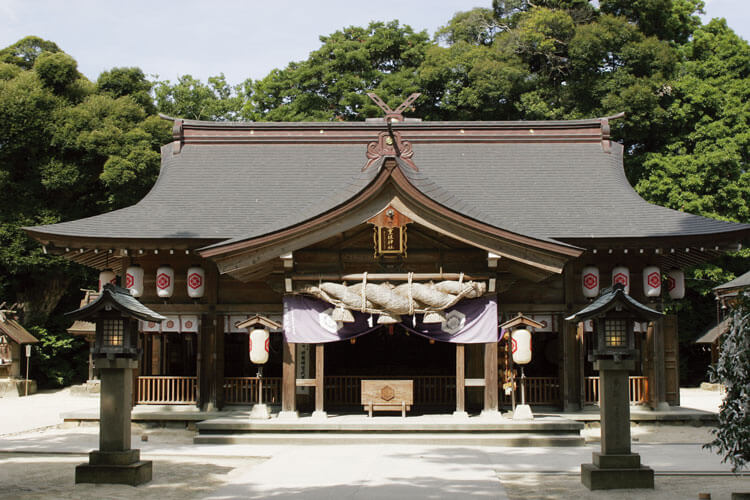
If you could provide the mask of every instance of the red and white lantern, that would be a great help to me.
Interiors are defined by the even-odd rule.
[[[623,285],[625,293],[629,295],[630,289],[630,276],[629,269],[624,266],[616,266],[612,271],[612,286],[619,283]]]
[[[582,271],[582,291],[585,298],[594,298],[599,295],[600,285],[600,278],[599,269],[594,266],[585,266]]]
[[[516,329],[511,334],[511,350],[514,364],[528,364],[531,360],[532,355],[531,346],[531,333],[525,329]]]
[[[129,289],[132,296],[137,298],[142,296],[144,289],[143,285],[144,281],[144,272],[143,268],[137,265],[127,267],[125,278],[125,287]]]
[[[156,288],[158,297],[163,298],[168,298],[173,295],[174,287],[174,269],[170,266],[161,266],[157,269],[156,278]]]
[[[659,268],[655,266],[646,266],[643,271],[643,285],[644,295],[647,297],[659,297],[661,293],[661,273]]]
[[[682,299],[685,295],[685,279],[683,270],[674,269],[669,271],[667,275],[666,285],[670,298],[675,299]]]
[[[250,361],[255,364],[264,364],[268,361],[269,355],[270,336],[268,331],[264,329],[253,329],[249,335],[249,353]]]
[[[111,284],[116,285],[116,276],[114,272],[110,269],[106,269],[101,271],[99,275],[98,289],[101,293],[105,284]]]
[[[200,298],[204,296],[205,290],[205,273],[204,269],[198,266],[192,266],[188,268],[187,275],[187,293],[190,298]]]

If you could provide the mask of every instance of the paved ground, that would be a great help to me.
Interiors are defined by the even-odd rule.
[[[716,455],[700,447],[710,436],[707,428],[667,425],[640,425],[633,427],[634,449],[657,473],[655,491],[621,490],[610,492],[590,492],[581,485],[578,471],[581,463],[589,462],[598,445],[575,448],[499,448],[483,446],[397,445],[310,445],[304,446],[192,445],[192,432],[177,429],[134,426],[133,446],[141,449],[144,458],[154,461],[154,481],[136,488],[116,485],[74,485],[73,466],[86,461],[86,452],[97,447],[97,425],[49,428],[60,421],[54,416],[61,412],[97,406],[97,398],[73,396],[63,392],[56,395],[42,394],[16,399],[0,399],[0,498],[26,499],[49,498],[90,499],[109,498],[210,499],[253,498],[355,499],[446,498],[468,497],[506,499],[696,499],[701,492],[710,492],[713,500],[730,497],[731,491],[750,491],[750,477],[734,477]],[[716,409],[717,394],[694,390],[682,404],[704,405],[698,409]],[[141,435],[148,435],[148,442],[141,441]],[[594,428],[588,437],[596,440]]]

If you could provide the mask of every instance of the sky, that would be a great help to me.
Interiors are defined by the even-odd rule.
[[[231,85],[249,78],[260,79],[275,68],[284,68],[289,62],[307,59],[308,54],[320,46],[319,36],[328,34],[347,26],[366,26],[371,20],[386,21],[396,19],[418,31],[425,30],[431,35],[457,12],[477,7],[490,7],[492,0],[314,0],[43,0],[0,0],[0,48],[5,47],[28,35],[35,35],[53,42],[77,60],[80,71],[94,81],[102,71],[117,67],[138,66],[148,75],[174,81],[181,75],[189,74],[204,81],[210,76],[223,73]],[[723,16],[732,28],[746,40],[750,40],[750,0],[706,0],[706,19]]]

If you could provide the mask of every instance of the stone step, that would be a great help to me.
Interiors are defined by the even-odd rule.
[[[565,434],[520,432],[484,433],[354,433],[300,433],[288,432],[278,433],[264,432],[262,433],[201,434],[194,437],[194,444],[223,444],[286,445],[346,445],[381,444],[413,444],[513,447],[568,447],[585,446],[584,438],[574,433]]]

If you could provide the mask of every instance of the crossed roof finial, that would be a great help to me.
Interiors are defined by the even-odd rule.
[[[385,112],[386,116],[385,117],[387,122],[394,121],[404,121],[403,113],[417,98],[421,96],[421,93],[413,93],[394,110],[393,110],[376,94],[371,92],[366,95]]]

